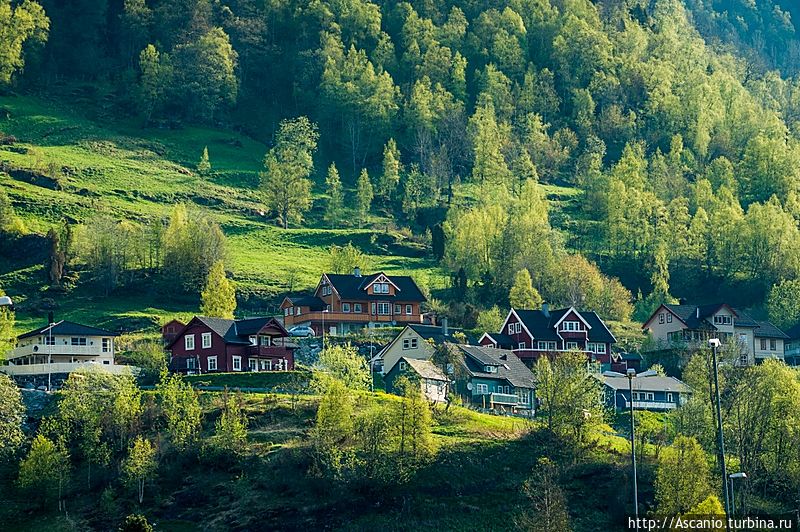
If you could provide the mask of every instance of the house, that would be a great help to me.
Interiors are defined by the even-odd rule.
[[[171,352],[170,367],[172,371],[184,373],[234,372],[243,371],[271,371],[292,370],[294,366],[294,350],[296,346],[288,341],[288,332],[275,318],[261,317],[236,320],[195,316],[181,329],[167,346],[167,350]]]
[[[287,296],[281,304],[285,327],[290,328],[297,325],[309,325],[319,336],[325,328],[326,334],[345,334],[359,331],[367,327],[390,327],[423,322],[421,305],[426,299],[412,277],[390,275],[380,272],[363,276],[359,268],[355,268],[352,274],[323,273],[312,296]]]
[[[449,329],[447,318],[443,318],[441,326],[417,324],[408,324],[403,329],[377,356],[377,363],[382,366],[382,372],[385,376],[394,366],[401,357],[412,358],[419,360],[430,360],[436,351],[436,347],[446,342],[455,343],[463,343],[463,332],[459,329]]]
[[[179,320],[173,319],[165,323],[161,328],[162,340],[165,346],[170,344],[174,340],[177,335],[185,326],[185,324]]]
[[[787,338],[784,342],[784,359],[787,364],[792,366],[796,366],[800,365],[800,322],[786,331]]]
[[[454,349],[463,361],[455,371],[454,392],[460,395],[464,401],[477,407],[511,413],[532,413],[535,405],[535,386],[533,373],[511,350],[485,346],[460,345],[447,344],[449,348]]]
[[[401,357],[385,376],[385,384],[387,393],[399,393],[394,384],[399,377],[405,376],[414,381],[418,381],[422,392],[429,401],[441,403],[447,401],[448,381],[447,376],[429,360],[423,360]]]
[[[724,344],[734,341],[739,345],[739,365],[751,365],[767,358],[784,358],[784,341],[790,338],[785,333],[768,321],[757,321],[744,312],[724,303],[716,303],[707,305],[674,304],[661,304],[643,325],[643,331],[650,334],[659,347],[666,348],[686,347],[697,348],[707,346],[708,339],[717,338]]]
[[[633,409],[662,411],[673,410],[687,401],[691,391],[687,385],[674,377],[662,376],[650,376],[646,377],[636,377],[632,379],[633,397]],[[630,385],[628,377],[603,374],[598,376],[604,390],[605,404],[610,408],[621,410],[630,408]]]
[[[478,340],[480,345],[511,350],[530,367],[543,355],[553,356],[561,352],[578,350],[586,353],[591,361],[610,366],[612,346],[617,340],[605,324],[595,312],[577,310],[573,307],[551,311],[546,303],[540,310],[511,309],[506,318],[500,331],[496,333],[486,333]]]
[[[54,374],[64,376],[86,365],[94,365],[103,368],[112,373],[124,373],[132,371],[130,366],[115,365],[115,340],[118,334],[99,328],[64,320],[55,322],[51,318],[49,324],[23,334],[17,337],[16,348],[5,355],[8,365],[0,366],[0,371],[15,377],[33,377],[50,374]]]

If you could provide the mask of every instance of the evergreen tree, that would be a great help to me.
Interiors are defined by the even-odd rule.
[[[528,269],[521,269],[515,274],[514,281],[509,294],[509,300],[512,308],[531,310],[539,309],[542,305],[543,301],[537,290],[532,285],[532,280]]]
[[[324,216],[326,221],[334,227],[338,225],[342,219],[343,215],[343,195],[342,186],[338,171],[334,163],[331,163],[326,179],[326,184],[328,199]]]
[[[196,167],[198,172],[202,175],[206,175],[211,169],[211,164],[209,158],[208,148],[209,147],[205,146],[201,155],[201,157]]]
[[[374,195],[373,192],[373,187],[366,169],[362,169],[361,173],[358,180],[356,198],[357,196],[357,209],[359,222],[359,226],[362,227],[367,220],[371,207]]]
[[[225,272],[223,261],[217,261],[210,269],[205,285],[201,293],[201,306],[200,311],[204,316],[229,319],[233,319],[235,308],[236,310],[236,296],[233,282],[227,279]]]

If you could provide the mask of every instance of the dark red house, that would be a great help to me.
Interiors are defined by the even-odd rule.
[[[194,316],[175,336],[166,346],[171,353],[170,370],[183,373],[201,373],[251,371],[282,371],[294,369],[294,345],[288,339],[289,335],[285,328],[274,318],[263,317],[234,320]]]
[[[611,332],[595,312],[579,311],[573,307],[551,311],[545,303],[541,310],[523,310],[511,309],[499,333],[485,333],[478,342],[482,345],[510,349],[524,362],[530,366],[543,355],[554,356],[561,352],[579,350],[588,354],[590,360],[610,367],[614,361],[611,349],[616,340]]]

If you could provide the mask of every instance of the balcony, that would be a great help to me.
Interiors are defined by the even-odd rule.
[[[676,409],[679,404],[672,402],[642,401],[633,401],[633,409],[646,410],[669,410]],[[630,402],[625,399],[625,409],[630,409]]]
[[[129,375],[138,373],[139,368],[132,366],[108,364],[110,365],[92,363],[55,363],[51,364],[40,364],[12,365],[0,366],[0,373],[4,373],[10,376],[42,375],[50,373],[55,374],[67,374],[83,368],[94,369],[107,372],[116,375]]]
[[[31,344],[18,347],[7,353],[6,358],[10,360],[16,358],[34,355],[75,356],[111,357],[113,355],[110,349],[104,351],[101,345],[88,345],[84,346],[66,345],[60,345]]]
[[[315,311],[297,315],[293,314],[284,317],[286,327],[311,321],[316,322],[322,322],[322,321],[334,323],[339,322],[355,322],[360,323],[379,322],[390,323],[394,321],[400,322],[417,323],[422,323],[421,315],[417,314],[371,314],[364,312],[358,313],[330,312]]]
[[[247,355],[252,356],[275,357],[286,357],[291,355],[292,351],[286,347],[281,345],[263,346],[251,346],[248,347]]]
[[[519,399],[516,394],[494,393],[488,393],[484,394],[477,394],[473,396],[473,401],[479,401],[483,402],[485,400],[486,405],[502,405],[515,406],[519,405]]]

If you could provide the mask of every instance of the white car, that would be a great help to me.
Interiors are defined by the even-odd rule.
[[[297,337],[315,337],[315,331],[309,326],[302,325],[298,325],[293,327],[288,330],[290,336]]]

